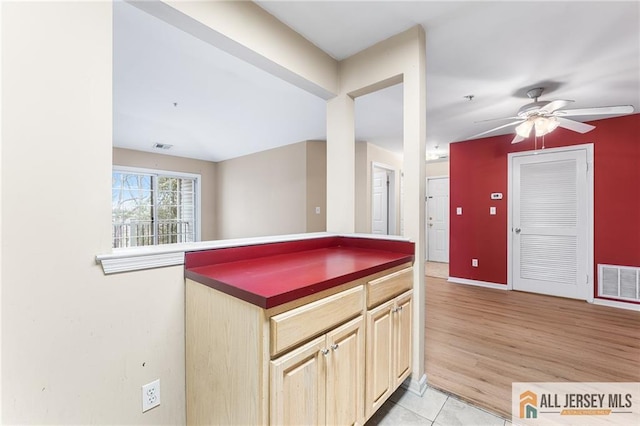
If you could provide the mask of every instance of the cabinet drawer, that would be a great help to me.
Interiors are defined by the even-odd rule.
[[[413,288],[413,267],[409,267],[396,272],[368,282],[367,285],[367,307],[371,308],[392,298],[408,290]]]
[[[274,356],[288,349],[305,340],[332,328],[362,312],[364,305],[364,286],[359,285],[323,299],[274,316],[270,318],[270,355]]]

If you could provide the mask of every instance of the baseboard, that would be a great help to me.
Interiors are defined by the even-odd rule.
[[[640,305],[638,304],[624,302],[598,298],[594,298],[593,304],[598,305],[606,306],[635,311],[640,311]]]
[[[452,283],[470,285],[489,288],[503,290],[508,290],[508,286],[505,284],[498,284],[494,283],[468,279],[453,277],[450,276],[447,281]]]
[[[410,392],[415,394],[421,397],[425,392],[427,388],[427,377],[426,373],[418,380],[414,380],[412,375],[403,382],[400,387],[406,389]]]

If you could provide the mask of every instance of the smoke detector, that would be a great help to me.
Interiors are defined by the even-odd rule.
[[[173,147],[174,146],[170,144],[156,143],[153,146],[154,149],[158,149],[167,150]]]

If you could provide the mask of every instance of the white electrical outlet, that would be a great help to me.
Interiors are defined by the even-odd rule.
[[[158,379],[141,387],[142,388],[142,412],[145,412],[159,405],[160,405],[160,380]]]
[[[478,259],[472,259],[472,267],[478,267]]]

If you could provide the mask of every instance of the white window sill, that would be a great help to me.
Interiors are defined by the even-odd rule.
[[[263,244],[311,239],[326,237],[341,236],[407,241],[407,238],[396,236],[360,234],[338,234],[323,232],[316,233],[294,234],[287,235],[244,238],[240,239],[219,240],[190,243],[172,244],[118,249],[114,249],[112,253],[96,255],[96,262],[102,266],[104,274],[110,274],[179,265],[183,265],[185,252]]]
[[[268,243],[300,240],[330,236],[334,234],[322,233],[301,234],[222,240],[207,241],[191,243],[170,244],[118,249],[114,249],[112,253],[97,255],[96,262],[101,264],[105,274],[109,274],[179,265],[183,265],[185,252],[242,246]]]

